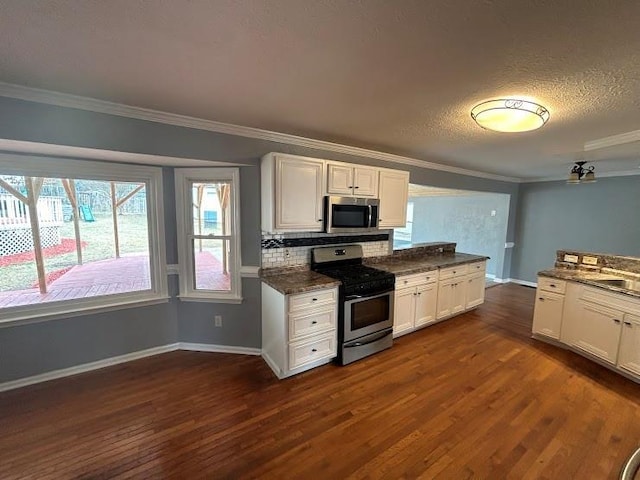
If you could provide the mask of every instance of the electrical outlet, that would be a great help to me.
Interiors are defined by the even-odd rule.
[[[215,315],[214,319],[214,323],[216,327],[221,327],[222,325],[222,316],[220,315]]]
[[[564,257],[564,262],[573,263],[578,263],[579,257],[576,255],[565,254]]]
[[[289,258],[290,256],[290,252],[287,248],[285,251],[285,258]]]
[[[590,265],[597,265],[598,263],[598,257],[587,256],[583,256],[582,261],[583,264]]]

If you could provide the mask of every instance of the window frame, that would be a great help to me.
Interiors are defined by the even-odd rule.
[[[240,201],[240,169],[235,168],[205,167],[203,168],[175,168],[176,214],[179,275],[179,297],[181,301],[188,301],[238,304],[242,302],[241,268]],[[231,235],[231,244],[229,264],[230,288],[229,292],[196,289],[194,285],[195,278],[193,249],[190,244],[193,237],[198,237],[193,231],[193,204],[191,184],[195,182],[212,183],[226,181],[231,183],[230,205]],[[202,235],[203,239],[218,239],[220,235]]]
[[[151,289],[147,290],[49,302],[11,307],[0,308],[0,325],[21,322],[41,321],[142,306],[169,302],[168,293],[164,217],[162,169],[158,167],[143,166],[129,164],[10,153],[0,153],[0,175],[36,176],[50,178],[69,178],[78,179],[145,183],[149,244],[149,262]],[[125,153],[122,161],[126,161]]]

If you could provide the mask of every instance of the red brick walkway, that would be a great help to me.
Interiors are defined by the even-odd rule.
[[[47,293],[42,295],[37,288],[4,292],[0,292],[0,308],[43,303],[64,300],[147,290],[151,288],[148,255],[135,255],[112,259],[92,262],[81,265],[76,265],[63,275],[49,284]],[[203,252],[197,254],[198,277],[198,288],[203,288],[221,290],[229,290],[229,275],[222,275],[222,268],[220,263],[211,253]]]

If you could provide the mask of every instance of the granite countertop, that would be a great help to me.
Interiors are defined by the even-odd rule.
[[[423,272],[480,261],[486,260],[490,257],[461,253],[446,253],[437,255],[421,256],[398,256],[378,257],[375,259],[364,259],[364,263],[369,266],[390,272],[396,275],[403,275]]]
[[[276,290],[286,295],[306,292],[321,289],[334,287],[340,285],[340,281],[326,276],[313,271],[292,268],[290,269],[277,269],[281,271],[272,274],[268,273],[261,276],[262,281]]]
[[[555,268],[538,272],[538,276],[542,276],[581,283],[606,290],[616,293],[622,293],[633,297],[640,298],[640,291],[627,289],[620,286],[599,283],[598,280],[617,279],[623,278],[634,279],[640,285],[640,276],[637,274],[631,274],[628,276],[599,271],[587,271],[578,269]]]

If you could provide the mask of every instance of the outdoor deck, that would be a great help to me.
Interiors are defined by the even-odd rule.
[[[147,290],[151,288],[148,255],[133,255],[119,258],[92,262],[74,266],[60,277],[50,283],[46,294],[40,294],[38,288],[12,291],[0,292],[0,308],[44,303],[65,300],[123,293]],[[229,290],[229,275],[222,275],[220,263],[214,256],[206,252],[197,253],[198,276],[198,287],[220,290]]]

